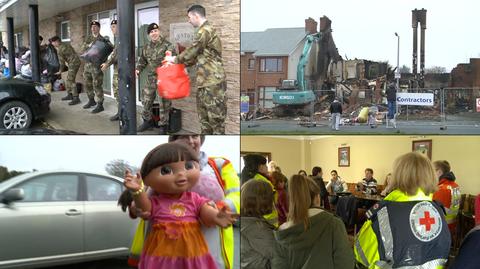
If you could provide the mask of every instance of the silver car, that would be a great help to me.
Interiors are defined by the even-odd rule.
[[[131,243],[138,222],[129,218],[117,205],[117,199],[123,191],[122,179],[114,176],[74,171],[55,171],[53,172],[36,172],[20,175],[0,183],[0,268],[33,268],[80,262],[128,255]]]

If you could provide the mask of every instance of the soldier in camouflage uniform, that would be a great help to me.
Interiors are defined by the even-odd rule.
[[[156,23],[153,23],[148,26],[147,31],[151,40],[143,48],[136,67],[136,71],[137,77],[140,72],[146,69],[148,73],[146,86],[143,90],[143,98],[142,102],[143,108],[142,114],[143,122],[139,127],[137,131],[140,132],[150,129],[154,126],[154,122],[152,118],[152,106],[156,96],[157,88],[157,79],[156,68],[159,67],[164,59],[166,50],[174,52],[174,48],[171,43],[167,41],[164,37],[160,35],[159,28]],[[160,133],[163,134],[167,132],[168,116],[171,105],[171,101],[160,97],[160,120],[159,124],[161,127]]]
[[[103,75],[104,75],[99,66],[89,62],[86,62],[84,66],[84,72],[83,74],[85,83],[85,87],[87,95],[89,99],[88,103],[82,107],[85,109],[87,109],[97,105],[92,111],[92,113],[98,113],[104,110],[103,103],[104,99],[103,92]],[[90,25],[92,35],[88,36],[81,47],[83,52],[87,51],[92,44],[97,40],[105,40],[103,36],[100,35],[100,23],[97,21],[92,21]],[[95,102],[95,94],[97,98],[97,102]]]
[[[175,58],[175,62],[190,65],[196,64],[197,72],[196,84],[197,88],[197,110],[200,120],[202,134],[225,134],[225,122],[227,110],[226,83],[226,79],[221,56],[222,50],[221,42],[215,30],[210,24],[205,17],[205,9],[199,5],[193,5],[188,9],[187,14],[192,25],[197,28],[192,46],[188,48]]]
[[[76,76],[81,64],[80,59],[74,49],[71,45],[66,43],[62,43],[58,36],[55,36],[50,39],[51,44],[57,49],[57,53],[60,65],[60,71],[55,74],[60,75],[62,71],[66,69],[66,66],[68,66],[68,72],[66,84],[67,96],[61,99],[64,100],[72,100],[67,104],[71,105],[75,105],[80,103],[79,95],[77,91],[75,80]]]
[[[114,66],[113,79],[112,84],[114,95],[115,98],[117,102],[117,106],[118,106],[120,102],[119,98],[118,89],[118,69],[117,52],[117,48],[118,44],[116,42],[114,48],[112,52],[109,56],[106,62],[101,65],[101,70],[104,71],[111,65],[113,64]],[[115,37],[115,40],[117,40],[117,20],[112,20],[111,23],[111,30]],[[110,118],[110,121],[118,121],[119,119],[119,109],[118,109],[116,114]]]

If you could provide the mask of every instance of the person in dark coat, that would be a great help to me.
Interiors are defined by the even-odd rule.
[[[311,174],[312,179],[316,182],[320,189],[320,193],[322,206],[326,209],[330,209],[330,205],[328,199],[329,194],[325,186],[325,185],[322,175],[323,177],[323,172],[321,167],[317,166],[316,166],[312,168],[312,176]]]
[[[335,98],[333,102],[331,103],[330,107],[330,111],[332,118],[332,122],[331,126],[332,130],[339,130],[340,118],[340,117],[342,113],[342,106],[338,100],[338,98]]]

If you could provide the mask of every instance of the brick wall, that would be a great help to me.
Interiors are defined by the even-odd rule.
[[[283,69],[282,72],[268,73],[270,72],[257,72],[257,78],[256,83],[257,87],[265,87],[263,86],[277,87],[281,86],[281,81],[285,79],[287,79],[288,69],[288,57],[281,57],[282,59],[282,65]],[[266,57],[257,57],[256,65],[256,69],[259,70],[260,68],[260,60]]]
[[[226,133],[231,134],[240,134],[239,126],[240,122],[239,116],[240,68],[240,41],[239,37],[240,33],[240,0],[230,0],[218,1],[208,0],[202,1],[180,0],[163,0],[159,2],[160,8],[160,29],[163,34],[168,37],[171,23],[187,22],[188,18],[186,13],[189,7],[194,4],[200,4],[206,8],[206,17],[216,30],[220,37],[223,49],[222,56],[227,78],[227,93],[228,99],[227,110]],[[200,129],[196,107],[196,87],[192,83],[191,95],[187,98],[173,102],[174,106],[183,110],[183,114],[182,118],[184,129],[193,132],[199,133]],[[196,81],[192,73],[191,80]]]
[[[472,79],[471,77],[472,69],[470,64],[458,64],[451,72],[451,87],[471,87],[472,85]]]
[[[240,57],[241,59],[240,64],[241,76],[242,80],[241,87],[241,92],[245,92],[250,89],[255,89],[255,79],[256,69],[252,70],[248,69],[249,60],[252,59],[256,59],[253,57],[253,53],[249,52],[251,53],[246,53]]]

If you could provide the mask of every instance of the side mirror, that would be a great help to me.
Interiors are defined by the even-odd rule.
[[[0,198],[2,203],[7,204],[9,204],[15,201],[23,200],[24,198],[24,190],[20,188],[14,188],[6,191],[2,194]]]

